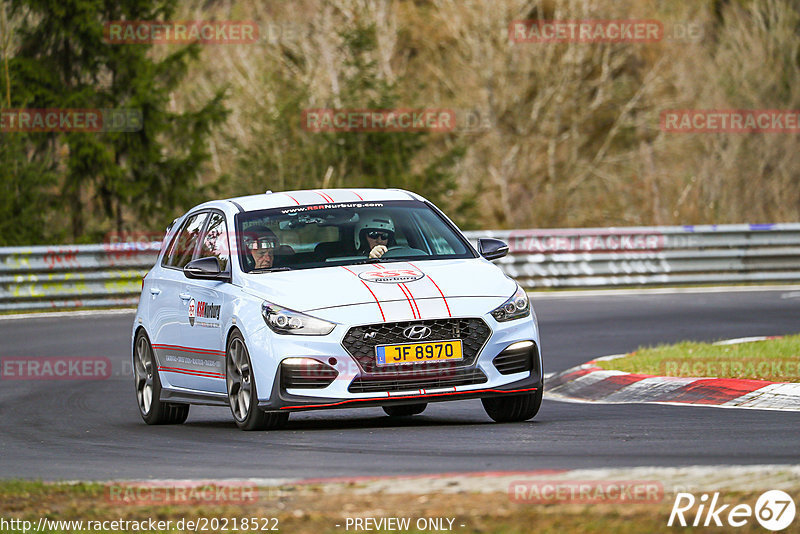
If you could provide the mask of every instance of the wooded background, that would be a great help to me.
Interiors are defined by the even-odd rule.
[[[313,0],[272,1],[194,0],[180,3],[151,0],[3,0],[0,18],[1,108],[126,108],[143,110],[144,129],[133,133],[0,133],[0,245],[103,241],[111,233],[160,230],[189,207],[206,199],[279,190],[330,187],[399,187],[417,191],[438,204],[465,229],[783,222],[800,221],[800,146],[797,133],[667,133],[659,128],[659,112],[668,109],[759,109],[800,110],[800,2],[787,0],[563,0],[419,0],[415,1]],[[452,108],[472,125],[444,133],[351,132],[315,133],[301,128],[301,111],[310,108]],[[260,26],[259,43],[237,45],[112,45],[102,42],[103,23],[118,20],[253,20]],[[512,43],[508,34],[509,22],[522,19],[653,19],[664,24],[665,38],[656,43]]]

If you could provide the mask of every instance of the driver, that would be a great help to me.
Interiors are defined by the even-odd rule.
[[[396,245],[395,238],[395,227],[393,221],[388,216],[382,215],[370,215],[365,217],[356,225],[355,244],[356,250],[361,254],[368,255],[370,259],[380,258],[385,254],[389,247]]]
[[[279,242],[277,237],[272,230],[265,226],[253,226],[246,230],[243,238],[245,250],[250,254],[254,262],[254,269],[265,269],[272,268],[274,263],[274,254]]]

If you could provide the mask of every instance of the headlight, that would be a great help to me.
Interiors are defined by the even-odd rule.
[[[491,312],[492,316],[499,322],[508,321],[528,316],[530,312],[530,303],[527,294],[523,288],[517,284],[517,291],[505,303]]]
[[[305,314],[281,307],[265,301],[262,305],[262,315],[267,325],[275,332],[279,334],[312,335],[328,335],[334,328],[336,324],[316,318]]]

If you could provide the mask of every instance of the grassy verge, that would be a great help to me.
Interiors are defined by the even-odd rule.
[[[674,532],[674,528],[666,525],[674,499],[672,495],[667,495],[659,502],[640,504],[623,503],[601,504],[530,504],[514,502],[503,492],[487,493],[365,494],[345,485],[334,493],[313,487],[286,487],[264,491],[256,502],[238,505],[157,505],[137,506],[109,502],[107,488],[99,484],[45,484],[37,482],[0,481],[0,517],[7,521],[13,518],[31,521],[35,527],[41,517],[57,520],[109,521],[116,520],[141,521],[150,519],[172,521],[173,527],[162,532],[185,532],[173,526],[180,520],[203,518],[260,518],[277,518],[268,525],[277,527],[280,532],[295,534],[326,534],[353,532],[353,527],[346,529],[346,518],[409,517],[413,526],[419,518],[453,518],[452,533],[477,533],[520,534],[534,531],[544,533],[603,533]],[[758,493],[727,493],[726,501],[753,505],[758,497]],[[754,520],[736,532],[755,532],[760,528]],[[71,530],[48,529],[39,532],[65,533]],[[790,493],[797,503],[800,490]],[[4,527],[2,532],[23,532]],[[91,532],[112,532],[101,528]],[[210,531],[223,533],[222,527]],[[407,532],[420,531],[412,527]]]
[[[782,382],[800,382],[800,334],[777,339],[729,345],[715,345],[706,343],[684,342],[676,344],[642,348],[622,358],[598,362],[598,366],[605,369],[652,375],[686,377],[708,377],[754,379]]]

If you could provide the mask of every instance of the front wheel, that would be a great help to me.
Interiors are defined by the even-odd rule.
[[[417,415],[423,412],[427,408],[427,403],[418,403],[420,404],[415,404],[395,406],[384,406],[383,409],[386,414],[392,417],[400,417]]]
[[[530,394],[514,395],[499,397],[485,398],[481,399],[482,403],[487,414],[496,422],[519,422],[528,420],[534,417],[538,412],[542,403],[543,388],[539,388],[536,392]]]
[[[152,347],[148,337],[144,330],[139,330],[136,336],[134,346],[134,373],[136,393],[140,415],[146,423],[151,425],[170,424],[182,424],[187,419],[189,411],[189,404],[173,404],[160,401],[161,389],[160,379]]]
[[[226,379],[229,403],[234,420],[239,428],[247,431],[273,429],[281,427],[288,421],[289,413],[267,413],[258,408],[258,397],[250,358],[241,333],[237,331],[230,336],[226,351]]]

